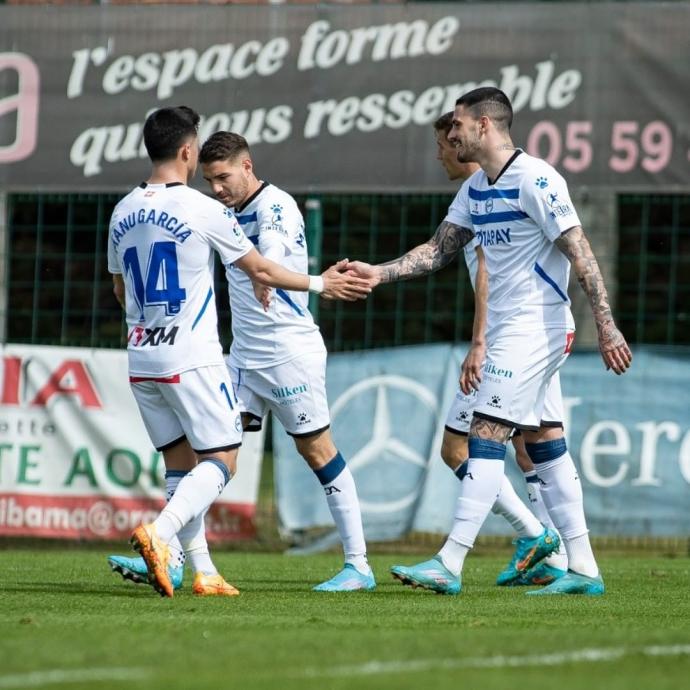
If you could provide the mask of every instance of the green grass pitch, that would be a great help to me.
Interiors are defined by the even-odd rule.
[[[242,596],[230,599],[192,597],[189,573],[183,589],[172,599],[162,599],[148,587],[125,582],[108,570],[105,551],[0,550],[0,689],[19,688],[214,690],[282,690],[441,689],[484,690],[522,688],[610,690],[687,688],[690,677],[690,559],[683,557],[604,556],[600,560],[608,590],[604,597],[525,597],[523,588],[501,589],[492,584],[506,557],[471,555],[465,568],[463,594],[453,598],[402,587],[387,574],[390,564],[417,562],[419,556],[373,556],[372,561],[379,585],[375,593],[317,594],[309,589],[341,567],[338,555],[291,557],[276,554],[216,553],[215,561],[228,580],[240,588]]]

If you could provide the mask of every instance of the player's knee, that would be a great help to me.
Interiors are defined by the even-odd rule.
[[[307,463],[311,469],[318,469],[326,465],[334,458],[338,451],[333,442],[329,430],[325,430],[313,436],[301,437],[295,437],[296,448],[299,453]]]
[[[451,470],[455,471],[462,463],[468,457],[467,452],[467,438],[463,436],[451,437],[445,435],[442,442],[440,453],[443,461]]]

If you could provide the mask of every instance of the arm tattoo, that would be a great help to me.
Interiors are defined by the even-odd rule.
[[[444,220],[438,227],[433,236],[427,242],[416,247],[397,259],[381,264],[381,282],[393,282],[399,280],[405,280],[428,274],[436,271],[450,263],[455,257],[460,249],[466,245],[474,236],[473,231]]]
[[[570,261],[579,282],[590,302],[596,324],[599,329],[613,323],[613,319],[606,289],[597,261],[593,254],[589,243],[580,226],[575,226],[560,236],[555,242],[556,246],[561,250]]]

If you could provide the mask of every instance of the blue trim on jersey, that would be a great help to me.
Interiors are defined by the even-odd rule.
[[[257,221],[257,212],[241,215],[236,215],[236,219],[239,224],[243,225],[248,223]]]
[[[538,464],[554,460],[564,455],[567,451],[567,447],[565,437],[539,443],[525,443],[525,448],[528,455],[534,464]]]
[[[502,443],[488,439],[469,437],[468,444],[469,457],[475,459],[498,460],[503,462],[506,451],[506,445]]]
[[[511,189],[496,189],[480,190],[470,187],[469,190],[469,198],[473,200],[482,201],[492,198],[495,199],[501,198],[506,199],[519,199],[519,188]]]
[[[480,215],[478,214],[471,214],[471,220],[474,225],[483,225],[491,223],[501,223],[516,220],[521,220],[529,217],[528,214],[522,211],[507,211],[505,212],[499,212]]]
[[[557,293],[563,300],[563,301],[568,302],[568,298],[559,287],[557,283],[548,275],[538,263],[535,263],[534,269],[537,274],[554,289]]]
[[[258,246],[259,242],[259,238],[258,234],[253,236],[247,236],[247,238],[254,246]]]
[[[322,485],[325,486],[329,484],[336,479],[345,468],[346,464],[339,450],[336,455],[323,467],[313,470]]]
[[[200,311],[194,321],[192,325],[191,330],[195,330],[194,329],[200,320],[204,313],[213,295],[213,289],[209,287],[209,291],[202,307]]]
[[[277,295],[281,298],[300,316],[304,316],[304,311],[294,302],[286,291],[280,288],[276,289]]]

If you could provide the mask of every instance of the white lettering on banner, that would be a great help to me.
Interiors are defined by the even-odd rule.
[[[283,37],[273,37],[264,44],[256,40],[251,40],[237,47],[230,43],[210,46],[200,54],[191,47],[182,48],[161,53],[148,52],[137,56],[127,54],[116,57],[105,69],[102,79],[102,90],[109,95],[119,94],[129,88],[142,92],[155,89],[157,98],[161,100],[169,98],[174,91],[192,79],[202,84],[217,82],[229,79],[245,79],[255,74],[259,76],[269,76],[280,69],[289,50],[289,41]],[[67,98],[75,98],[82,95],[89,65],[99,67],[104,65],[111,52],[109,43],[109,48],[102,47],[78,50],[73,53],[73,63],[67,87]]]
[[[0,345],[0,495],[6,502],[0,506],[0,535],[16,534],[66,538],[101,538],[109,528],[108,537],[121,538],[142,518],[142,512],[164,505],[162,455],[153,449],[129,388],[126,352],[76,348]],[[211,528],[224,540],[251,535],[263,449],[263,431],[244,440],[238,461],[242,469],[226,487],[209,519]]]
[[[459,30],[460,22],[455,16],[446,16],[431,25],[423,20],[357,28],[350,30],[340,30],[330,31],[331,23],[325,20],[316,21],[309,25],[303,36],[297,63],[298,70],[306,70],[315,68],[328,69],[341,62],[350,65],[361,63],[368,52],[372,62],[377,62],[387,59],[395,59],[420,56],[425,54],[438,55],[449,49],[452,44],[452,38]]]
[[[643,433],[642,441],[642,445],[640,457],[640,467],[639,476],[630,483],[635,486],[660,486],[662,481],[654,476],[654,471],[657,454],[657,446],[660,435],[666,435],[670,441],[674,442],[679,440],[681,433],[679,425],[673,422],[664,422],[658,423],[650,421],[638,424],[634,427]]]
[[[597,455],[620,456],[628,456],[631,449],[630,437],[624,425],[611,419],[596,423],[588,429],[583,438],[580,448],[580,458],[583,475],[590,482],[596,486],[603,487],[612,487],[622,482],[628,471],[629,465],[628,461],[622,461],[616,473],[608,477],[601,475],[596,466]],[[615,443],[599,443],[599,437],[607,432],[613,433],[615,439]]]
[[[138,122],[127,125],[115,125],[89,128],[80,133],[72,145],[70,152],[70,163],[81,168],[85,177],[91,177],[102,172],[104,163],[124,162],[136,159],[145,159],[147,154],[143,141],[143,123]],[[251,111],[239,111],[232,113],[217,113],[201,119],[199,130],[199,136],[202,141],[216,131],[223,130],[237,132],[245,137],[250,145],[261,143],[278,143],[287,139],[291,135],[293,110],[289,105],[278,105],[268,109],[262,108]]]

